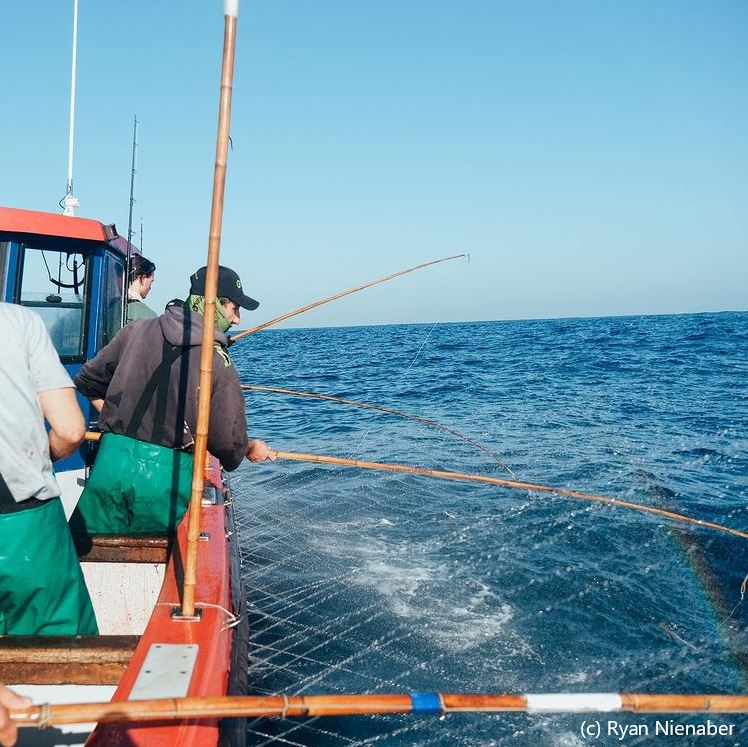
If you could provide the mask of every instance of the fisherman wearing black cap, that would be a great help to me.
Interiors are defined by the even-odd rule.
[[[72,529],[93,534],[132,534],[173,531],[189,503],[193,461],[192,450],[197,419],[197,398],[204,312],[206,267],[193,273],[187,302],[171,302],[161,316],[124,327],[96,357],[85,364],[75,379],[76,387],[100,410],[99,427],[104,433],[92,472],[71,522]],[[244,399],[237,374],[226,352],[228,327],[239,322],[241,308],[255,310],[260,304],[245,294],[238,274],[229,268],[219,267],[214,340],[214,356],[208,445],[208,449],[228,471],[236,469],[245,457],[255,463],[276,457],[264,441],[248,439]]]

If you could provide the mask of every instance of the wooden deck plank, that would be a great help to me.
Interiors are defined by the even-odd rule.
[[[34,684],[117,684],[126,668],[139,640],[139,636],[94,636],[76,637],[54,636],[10,636],[0,637],[0,681],[13,683]]]
[[[73,539],[81,562],[138,563],[166,563],[172,539],[165,534],[153,534],[136,536],[112,535],[74,535]]]

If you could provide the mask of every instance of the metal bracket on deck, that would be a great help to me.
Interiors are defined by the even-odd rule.
[[[195,607],[194,614],[193,616],[184,616],[182,613],[182,606],[173,606],[171,612],[171,618],[176,621],[193,622],[201,621],[202,615],[202,608],[198,607]]]
[[[216,487],[212,486],[206,486],[203,491],[202,504],[203,506],[212,505],[217,505],[219,502],[219,495]]]
[[[195,667],[199,646],[195,644],[178,644],[159,643],[151,645],[141,667],[129,696],[129,700],[141,700],[185,697],[188,692],[191,679]]]

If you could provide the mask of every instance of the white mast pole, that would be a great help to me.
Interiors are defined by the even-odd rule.
[[[78,0],[74,0],[73,36],[72,47],[72,60],[70,106],[69,131],[68,162],[68,171],[66,193],[63,203],[64,207],[64,214],[70,216],[74,216],[74,209],[79,206],[79,200],[73,196],[73,161],[74,139],[75,103],[76,85],[77,51]]]

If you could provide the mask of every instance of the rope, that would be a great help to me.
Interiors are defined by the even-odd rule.
[[[39,706],[38,718],[37,725],[39,729],[44,729],[48,728],[51,724],[50,703],[44,703]]]
[[[220,610],[226,615],[227,619],[221,629],[223,631],[230,629],[237,626],[241,622],[242,616],[241,614],[237,615],[231,612],[222,606],[218,604],[199,601],[195,601],[195,607],[208,607]],[[178,602],[157,602],[155,606],[166,606],[172,608],[180,606]]]

